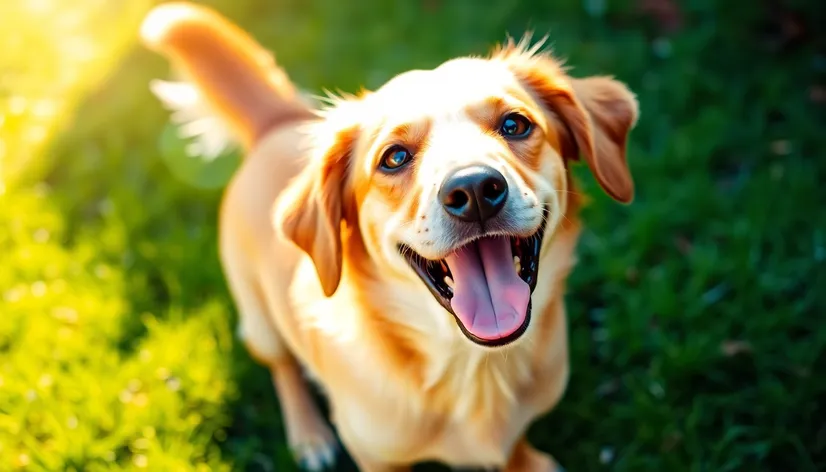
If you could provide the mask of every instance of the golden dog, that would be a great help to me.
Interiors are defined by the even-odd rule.
[[[457,467],[492,467],[512,471],[561,471],[552,457],[533,448],[524,437],[528,424],[554,407],[564,393],[569,373],[564,288],[580,230],[577,199],[567,167],[582,155],[602,189],[619,202],[630,203],[635,188],[626,162],[626,140],[639,115],[636,97],[621,83],[609,77],[572,78],[552,56],[527,40],[505,42],[488,56],[453,59],[432,70],[415,70],[398,75],[376,91],[330,98],[318,105],[296,89],[268,52],[237,26],[210,9],[186,3],[168,3],[151,10],[140,29],[145,45],[168,58],[184,80],[177,82],[154,81],[151,88],[205,155],[219,152],[231,136],[243,146],[247,157],[227,188],[220,212],[220,257],[240,316],[239,333],[252,355],[271,370],[291,448],[305,467],[316,470],[333,464],[337,441],[310,397],[301,367],[324,388],[341,442],[363,471],[405,470],[420,461],[438,461]]]

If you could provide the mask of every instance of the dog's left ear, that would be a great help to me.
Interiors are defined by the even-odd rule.
[[[609,77],[573,78],[567,75],[559,63],[545,53],[537,53],[534,48],[527,48],[525,42],[515,44],[511,42],[495,52],[493,57],[504,61],[515,76],[539,101],[548,111],[557,115],[567,127],[579,152],[583,155],[590,169],[605,192],[619,202],[630,203],[634,196],[634,183],[626,159],[627,138],[638,117],[638,103],[634,94],[621,82]]]
[[[349,163],[360,129],[356,116],[349,111],[349,102],[342,101],[335,109],[329,110],[326,117],[310,126],[310,133],[314,141],[307,164],[300,174],[289,184],[277,201],[273,214],[273,223],[278,234],[285,239],[290,240],[310,257],[314,265],[322,288],[326,296],[332,296],[338,288],[342,272],[342,249],[341,226],[348,216],[347,197],[347,178]]]

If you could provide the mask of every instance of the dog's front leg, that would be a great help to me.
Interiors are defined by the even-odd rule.
[[[300,466],[305,470],[313,472],[332,468],[335,462],[337,450],[337,442],[333,432],[328,426],[313,401],[298,364],[292,356],[288,355],[271,364],[270,368],[275,388],[279,401],[289,444]]]
[[[409,472],[413,469],[408,465],[395,465],[367,459],[351,452],[351,456],[361,472]]]
[[[409,465],[401,465],[388,463],[384,461],[377,460],[360,451],[353,447],[348,447],[345,435],[341,435],[342,442],[347,449],[351,457],[361,472],[410,472],[413,468]]]
[[[517,443],[503,472],[566,472],[551,456],[536,449],[528,443],[527,439],[523,438]]]

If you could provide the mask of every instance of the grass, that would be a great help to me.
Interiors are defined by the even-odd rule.
[[[638,93],[642,114],[628,152],[639,191],[633,206],[621,207],[602,195],[582,165],[575,170],[594,201],[584,212],[587,224],[568,298],[573,371],[570,387],[558,409],[530,429],[536,445],[553,453],[570,471],[814,471],[826,469],[825,360],[826,262],[826,163],[824,153],[826,50],[815,26],[826,23],[823,8],[790,1],[780,14],[759,1],[749,10],[710,0],[683,2],[684,28],[668,35],[649,17],[640,16],[632,1],[476,2],[470,0],[402,2],[310,0],[210,1],[273,49],[297,82],[307,89],[375,87],[403,69],[433,66],[456,54],[484,53],[493,42],[528,29],[551,32],[556,49],[579,74],[612,73]],[[148,79],[167,75],[165,62],[133,45],[137,24],[150,2],[77,1],[57,3],[27,1],[0,8],[0,171],[4,184],[0,199],[0,470],[292,470],[268,373],[252,362],[234,337],[235,315],[216,256],[215,217],[222,184],[238,159],[230,155],[208,169],[183,160],[158,103],[147,92]],[[797,39],[788,24],[808,26],[809,35]]]

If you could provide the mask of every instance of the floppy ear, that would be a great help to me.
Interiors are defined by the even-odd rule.
[[[634,196],[634,183],[626,159],[627,138],[638,117],[638,105],[635,95],[622,83],[610,77],[573,78],[568,76],[560,64],[544,52],[537,52],[538,46],[527,48],[527,40],[523,39],[518,45],[510,41],[494,53],[493,57],[504,61],[517,78],[549,111],[558,115],[567,127],[577,149],[584,157],[590,169],[605,192],[619,202],[630,203]],[[567,157],[576,159],[576,155]]]
[[[574,94],[580,103],[579,109],[572,107],[567,110],[567,120],[579,148],[599,183],[610,196],[623,203],[630,203],[634,196],[634,182],[627,163],[627,138],[638,117],[638,104],[634,95],[624,84],[609,77],[570,78]],[[590,130],[588,120],[577,119],[584,114],[590,116]]]
[[[349,159],[359,131],[357,123],[345,126],[325,120],[314,125],[313,137],[316,141],[306,167],[288,186],[278,201],[274,214],[274,224],[278,233],[295,244],[312,259],[324,293],[328,297],[334,294],[338,287],[342,271],[341,223],[344,219],[344,189]]]

